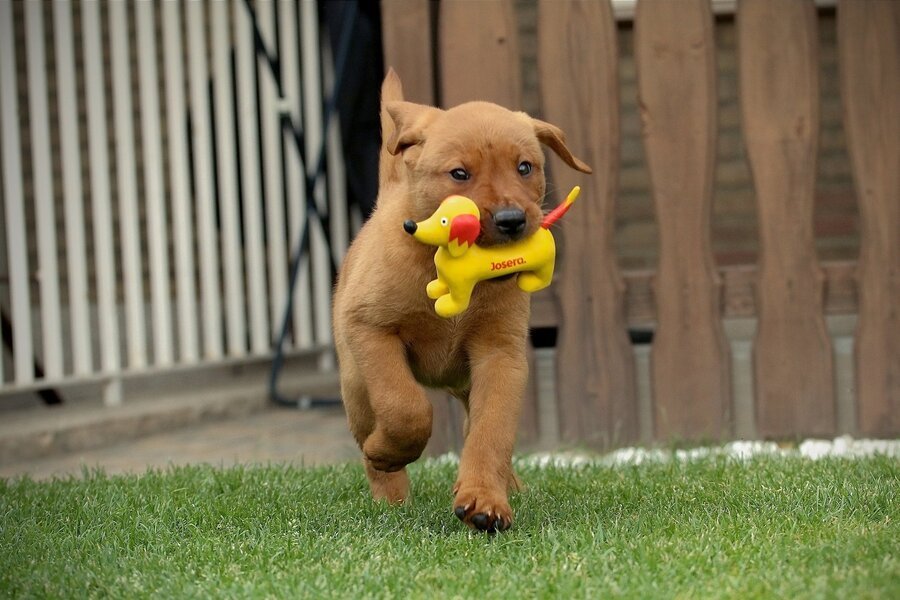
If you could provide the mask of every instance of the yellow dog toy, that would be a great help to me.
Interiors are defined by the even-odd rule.
[[[555,241],[549,229],[568,209],[580,194],[580,188],[576,186],[568,195],[565,201],[546,216],[537,232],[528,238],[509,244],[486,248],[474,244],[480,232],[480,215],[478,207],[471,199],[457,195],[451,196],[443,201],[436,212],[426,220],[417,223],[408,219],[403,228],[420,242],[438,247],[434,260],[437,270],[437,278],[428,284],[426,290],[428,297],[435,300],[435,310],[439,316],[448,318],[462,313],[469,305],[474,286],[480,281],[518,272],[517,286],[524,291],[532,293],[549,286],[552,280],[556,252]]]

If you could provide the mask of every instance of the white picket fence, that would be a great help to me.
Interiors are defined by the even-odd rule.
[[[283,113],[302,131],[306,156],[315,156],[326,138],[329,170],[316,184],[314,202],[330,213],[331,251],[318,220],[310,219],[311,250],[303,262],[295,292],[290,352],[330,348],[331,252],[338,264],[350,236],[344,188],[338,127],[323,127],[323,90],[333,77],[329,46],[319,33],[315,0],[258,0],[254,1],[262,42],[281,70],[281,86],[265,58],[257,56],[249,7],[243,0],[64,2],[0,0],[0,130],[2,134],[3,222],[0,245],[0,307],[13,335],[5,340],[0,368],[0,394],[59,387],[91,380],[115,382],[123,375],[269,357],[286,306],[290,259],[307,216],[304,165],[292,134],[281,127]],[[116,386],[110,385],[108,401],[115,402]],[[25,70],[17,59],[24,52]]]

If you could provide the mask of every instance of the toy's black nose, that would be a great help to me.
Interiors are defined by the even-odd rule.
[[[414,234],[417,230],[417,223],[411,220],[406,220],[403,225],[405,231],[410,234]]]
[[[493,218],[495,224],[500,232],[504,234],[512,237],[520,234],[524,231],[526,223],[526,216],[523,210],[516,208],[504,208],[494,213]]]

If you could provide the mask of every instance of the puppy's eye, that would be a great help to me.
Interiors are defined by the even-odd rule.
[[[449,172],[450,176],[457,181],[465,181],[469,180],[471,176],[469,172],[463,168],[455,168]]]
[[[523,161],[518,165],[517,169],[519,174],[523,177],[525,177],[531,174],[533,170],[533,164],[527,161]]]
[[[440,221],[441,225],[445,227],[448,225],[449,221],[447,217],[443,217]]]

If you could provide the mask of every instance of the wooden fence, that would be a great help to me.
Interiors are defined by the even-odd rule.
[[[555,376],[557,434],[566,442],[607,446],[641,439],[639,389],[651,390],[650,431],[654,439],[721,439],[735,436],[733,355],[722,324],[738,317],[753,318],[751,429],[760,437],[830,436],[839,433],[894,437],[900,430],[900,1],[844,0],[837,7],[842,104],[861,218],[861,252],[858,262],[818,264],[814,245],[813,202],[818,131],[818,59],[816,7],[811,0],[743,0],[737,4],[742,126],[756,193],[760,241],[759,264],[718,268],[709,246],[717,122],[713,8],[708,0],[639,0],[633,13],[639,105],[659,231],[660,261],[655,273],[620,272],[613,244],[619,144],[619,87],[616,25],[611,3],[605,0],[539,0],[537,24],[541,116],[567,131],[572,150],[595,168],[592,176],[575,173],[551,158],[551,177],[559,189],[582,186],[581,216],[561,228],[563,255],[554,286],[533,298],[533,326],[558,329]],[[512,108],[521,107],[520,54],[514,1],[392,0],[383,4],[386,63],[398,70],[410,100],[449,107],[468,100],[490,100]],[[825,324],[826,315],[858,315],[854,343],[853,412],[850,426],[838,423],[834,352]],[[655,329],[646,381],[639,376],[627,328],[639,326]],[[534,441],[546,425],[535,392],[527,398],[520,438]],[[453,447],[459,435],[452,404],[436,403],[451,429],[436,431],[433,449]]]

